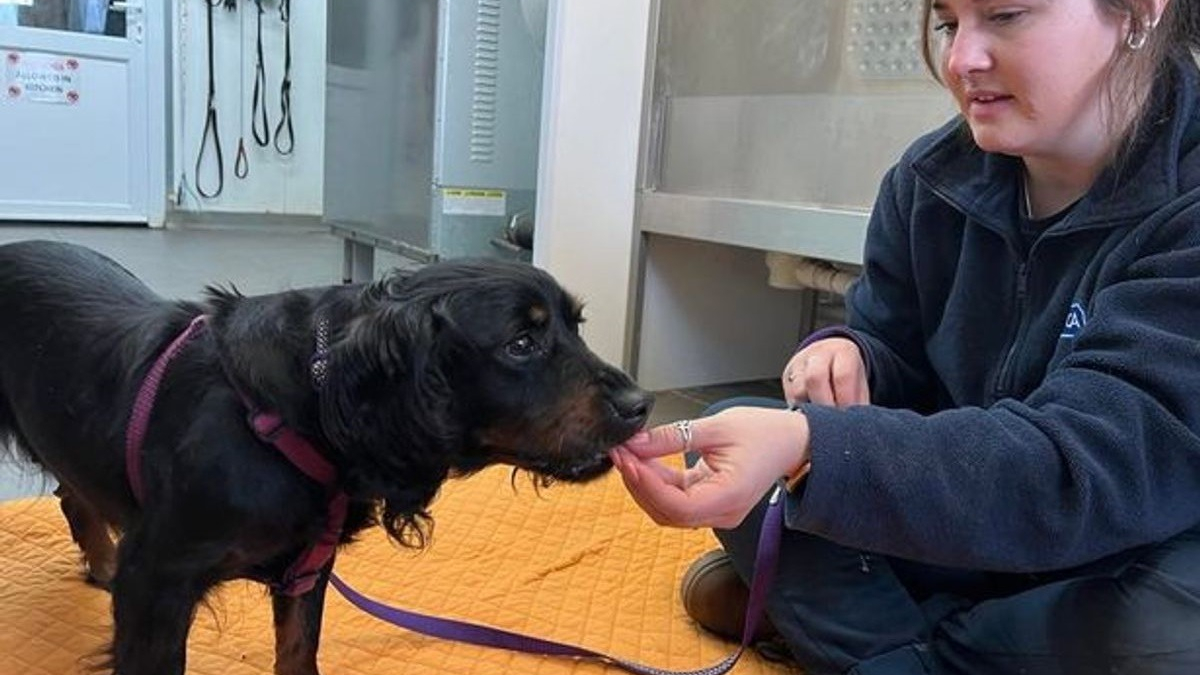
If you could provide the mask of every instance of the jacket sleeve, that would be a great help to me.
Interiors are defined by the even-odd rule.
[[[868,371],[872,403],[885,406],[931,411],[936,399],[935,378],[925,354],[919,314],[920,305],[914,285],[911,264],[910,212],[914,181],[913,175],[900,164],[892,168],[884,178],[870,218],[864,251],[862,274],[849,289],[846,299],[848,337],[855,341],[863,353]]]
[[[928,415],[867,405],[843,410],[803,405],[811,427],[812,468],[804,490],[788,501],[788,525],[852,547],[941,565],[1016,572],[1067,568],[1138,546],[1166,539],[1200,524],[1200,268],[1200,205],[1154,231],[1133,232],[1124,251],[1113,251],[1115,273],[1093,294],[1089,320],[1072,350],[1024,400],[1005,399],[988,408],[960,408]]]

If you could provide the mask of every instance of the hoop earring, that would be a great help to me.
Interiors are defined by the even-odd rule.
[[[1143,48],[1147,41],[1149,34],[1149,30],[1138,31],[1131,29],[1127,35],[1125,42],[1126,46],[1132,51],[1137,51]]]
[[[1157,16],[1154,20],[1147,19],[1142,22],[1142,28],[1140,31],[1135,29],[1136,21],[1132,21],[1130,29],[1126,37],[1125,44],[1132,51],[1138,51],[1144,47],[1148,39],[1150,34],[1157,26],[1159,22],[1159,18]]]

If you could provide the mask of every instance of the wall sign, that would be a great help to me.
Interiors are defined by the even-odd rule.
[[[74,104],[78,102],[80,94],[80,62],[77,58],[44,53],[9,51],[5,54],[5,87],[7,98],[41,103]]]
[[[461,188],[442,188],[442,213],[446,215],[491,216],[505,216],[507,199],[506,191],[497,189]]]

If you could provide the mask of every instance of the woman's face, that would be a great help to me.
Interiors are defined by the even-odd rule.
[[[1093,161],[1109,152],[1114,142],[1103,85],[1116,51],[1122,47],[1128,21],[1102,13],[1095,0],[934,0],[934,26],[940,38],[940,65],[944,80],[969,125],[977,145],[987,151],[1059,161]]]

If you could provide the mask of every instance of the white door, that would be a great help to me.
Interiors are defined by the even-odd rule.
[[[165,210],[165,28],[162,0],[0,0],[0,50],[4,79],[0,99],[0,220],[31,220],[81,222],[137,222],[160,224]]]

